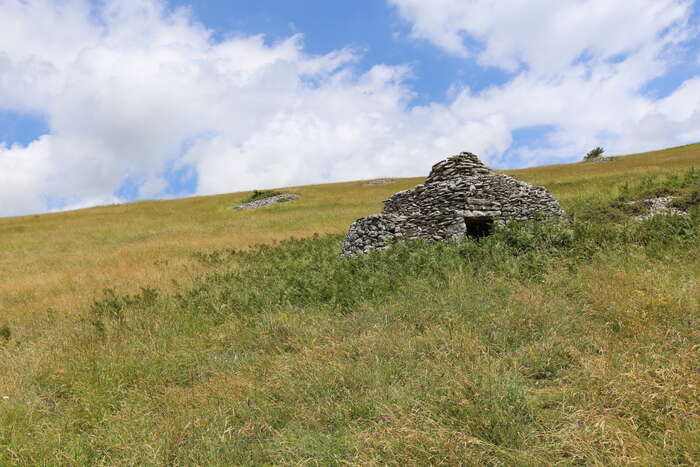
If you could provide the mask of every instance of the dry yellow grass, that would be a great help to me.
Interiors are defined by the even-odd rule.
[[[303,196],[297,201],[259,210],[241,211],[230,209],[246,197],[247,193],[223,195],[164,201],[147,201],[125,205],[98,207],[70,212],[0,219],[0,316],[13,322],[33,312],[53,308],[68,310],[80,308],[94,300],[107,287],[126,292],[143,287],[166,288],[173,281],[187,281],[201,270],[201,263],[192,256],[193,252],[230,248],[241,249],[260,243],[268,243],[287,238],[340,232],[355,219],[380,208],[382,200],[398,189],[406,188],[416,181],[402,181],[395,184],[369,187],[360,182],[292,188],[288,190]]]

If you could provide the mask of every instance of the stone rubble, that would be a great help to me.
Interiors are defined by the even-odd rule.
[[[290,201],[299,198],[299,195],[293,194],[281,194],[238,205],[235,209],[240,210],[248,210],[263,207],[270,206],[282,202]]]
[[[350,257],[379,248],[385,248],[393,239],[414,239],[421,238],[431,242],[487,235],[495,223],[566,217],[557,201],[545,188],[531,185],[508,176],[494,173],[472,153],[463,152],[434,165],[426,181],[409,190],[398,192],[385,201],[383,212],[357,220],[351,225],[346,237],[342,252],[342,257]]]
[[[363,185],[365,186],[382,185],[395,183],[395,180],[391,179],[377,179],[368,182]]]
[[[658,215],[669,215],[688,216],[689,214],[682,210],[667,205],[675,198],[673,197],[657,197],[659,198],[654,198],[629,202],[630,205],[643,205],[648,211],[644,214],[632,217],[636,221],[643,221]]]
[[[585,163],[597,163],[612,162],[616,159],[612,156],[601,156],[593,158],[582,161]]]

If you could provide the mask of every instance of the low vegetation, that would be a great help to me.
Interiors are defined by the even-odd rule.
[[[629,221],[630,217],[646,214],[648,210],[644,205],[633,201],[645,200],[662,197],[669,197],[673,199],[668,205],[687,212],[696,206],[700,206],[700,170],[692,169],[687,171],[667,175],[645,176],[635,183],[627,182],[619,186],[619,194],[611,201],[604,198],[599,198],[580,205],[575,214],[582,219],[591,220],[619,222]]]
[[[402,187],[362,187],[362,182],[306,188],[299,204],[276,206],[259,213],[230,213],[258,229],[270,228],[265,244],[252,248],[243,240],[216,243],[207,239],[220,233],[214,212],[198,248],[183,244],[182,260],[159,264],[162,279],[128,287],[110,287],[90,304],[72,309],[51,305],[24,315],[10,314],[0,339],[0,406],[0,465],[555,465],[695,465],[700,460],[700,210],[695,202],[700,154],[698,147],[619,159],[609,164],[554,166],[516,172],[517,177],[551,187],[572,217],[569,223],[509,225],[484,238],[440,245],[402,244],[352,260],[338,258],[346,220],[376,211],[382,197]],[[688,217],[662,216],[635,223],[619,206],[657,193],[665,189],[687,202]],[[240,195],[187,201],[210,211]],[[288,240],[281,240],[278,222],[289,222]],[[78,213],[53,215],[54,222],[78,217]],[[368,191],[377,199],[360,198]]]
[[[677,195],[673,201],[671,201],[670,206],[686,211],[687,211],[695,207],[700,206],[700,184],[698,185],[684,190],[680,190],[676,193]]]

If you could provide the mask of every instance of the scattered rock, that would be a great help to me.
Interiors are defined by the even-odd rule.
[[[342,253],[345,258],[365,253],[377,248],[385,248],[391,240],[422,238],[430,242],[487,235],[495,223],[551,218],[561,218],[565,216],[558,203],[545,188],[531,185],[508,176],[494,173],[480,161],[476,155],[464,152],[434,165],[426,181],[412,189],[399,192],[386,200],[381,214],[373,215],[358,220],[351,225],[346,237]]]
[[[395,183],[395,180],[391,179],[376,179],[378,180],[373,180],[368,182],[364,184],[364,186],[368,186],[379,185],[390,184]]]
[[[648,199],[628,202],[629,205],[642,205],[649,211],[644,214],[632,217],[636,221],[643,221],[658,215],[669,215],[688,216],[689,214],[682,210],[669,206],[669,203],[674,200],[674,197],[660,197]]]
[[[583,162],[588,163],[612,162],[615,158],[611,156],[598,156],[600,157],[596,157],[584,160]]]
[[[235,209],[242,210],[247,210],[274,205],[275,204],[283,202],[287,202],[299,198],[299,195],[295,194],[281,194],[238,205]]]

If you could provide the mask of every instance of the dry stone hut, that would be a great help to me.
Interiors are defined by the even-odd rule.
[[[409,239],[422,238],[429,241],[442,241],[467,237],[479,237],[489,234],[495,222],[520,221],[548,218],[560,218],[565,215],[557,201],[545,188],[528,184],[506,175],[496,174],[483,164],[477,156],[471,153],[465,152],[435,164],[426,182],[408,190],[397,193],[385,201],[383,211],[379,214],[360,219],[351,225],[344,244],[342,255],[346,257],[368,252],[373,249],[385,247],[393,238]]]

